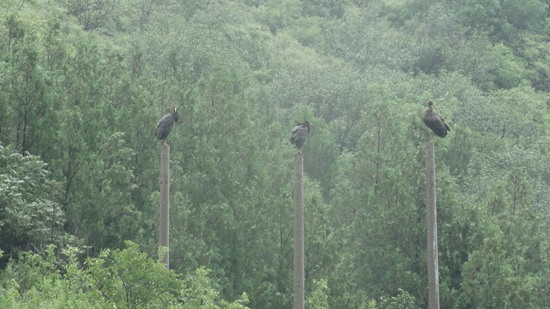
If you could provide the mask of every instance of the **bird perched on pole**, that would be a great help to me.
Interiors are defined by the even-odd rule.
[[[167,113],[158,121],[155,133],[156,137],[163,142],[164,145],[167,145],[167,138],[171,130],[174,123],[179,121],[179,115],[177,111],[177,106],[173,106],[168,113]]]
[[[291,135],[290,141],[296,148],[301,149],[305,142],[306,138],[309,134],[311,129],[315,127],[307,120],[306,119],[303,123],[299,123],[298,125],[293,128]]]
[[[423,118],[424,124],[432,130],[437,136],[444,138],[450,130],[449,126],[445,123],[444,119],[437,115],[433,110],[433,108],[436,108],[433,102],[430,100],[428,103],[428,109],[425,113]]]

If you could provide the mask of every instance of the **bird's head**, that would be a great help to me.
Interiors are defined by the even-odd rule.
[[[307,129],[309,130],[315,128],[315,127],[312,123],[307,120],[304,120],[303,125],[304,125],[309,128]]]
[[[177,122],[179,121],[179,115],[177,111],[177,106],[174,105],[172,108],[172,116],[174,117],[174,121]]]
[[[432,108],[432,107],[437,110],[438,110],[437,106],[435,106],[434,102],[430,100],[428,102],[428,108]]]

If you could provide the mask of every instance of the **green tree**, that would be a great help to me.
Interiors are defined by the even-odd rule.
[[[58,257],[54,252],[55,247],[50,247],[43,256],[29,253],[22,255],[20,261],[10,263],[10,268],[4,272],[1,281],[0,290],[10,296],[0,298],[0,303],[7,305],[11,308],[29,308],[37,306],[58,307],[109,307],[140,308],[162,307],[179,308],[227,308],[231,309],[246,308],[247,298],[246,293],[233,302],[226,301],[220,298],[218,291],[208,276],[208,270],[202,268],[198,269],[186,279],[182,279],[172,271],[166,269],[163,264],[155,261],[146,254],[139,251],[138,246],[128,241],[126,250],[105,250],[97,257],[87,259],[84,263],[80,262],[78,249],[73,247],[65,247]]]
[[[56,243],[67,243],[71,238],[63,231],[63,224],[65,220],[65,215],[57,199],[59,195],[59,184],[53,180],[50,172],[46,169],[46,165],[39,157],[28,154],[24,156],[7,147],[0,145],[0,248],[6,255],[0,266],[4,266],[6,258],[14,256],[21,251],[34,249],[41,250],[49,244]]]
[[[60,0],[59,2],[63,7],[67,9],[68,13],[76,17],[84,30],[89,31],[104,27],[108,23],[113,20],[113,14],[117,7],[118,2],[113,0],[88,0],[68,1]]]

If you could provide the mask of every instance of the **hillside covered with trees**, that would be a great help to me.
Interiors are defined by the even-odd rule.
[[[293,153],[288,134],[295,124],[308,118],[316,127],[304,146],[306,308],[427,308],[425,174],[424,150],[431,133],[421,122],[427,101],[433,99],[452,131],[445,138],[436,140],[440,299],[442,308],[545,308],[550,302],[550,2],[546,0],[458,0],[336,0],[3,0],[0,9],[0,308],[197,308],[290,308],[292,303]],[[158,262],[159,143],[154,136],[156,121],[172,105],[177,105],[181,119],[168,138],[171,146],[170,271]]]

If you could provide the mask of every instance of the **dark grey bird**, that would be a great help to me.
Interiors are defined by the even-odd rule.
[[[290,141],[296,148],[301,149],[305,142],[306,138],[309,134],[312,128],[316,128],[307,120],[306,119],[303,123],[299,123],[298,125],[293,128],[291,135]]]
[[[158,121],[155,133],[156,137],[163,142],[164,145],[167,145],[167,139],[170,132],[174,123],[179,121],[179,115],[177,111],[177,106],[173,106],[169,112],[167,113]]]
[[[450,130],[449,126],[445,123],[444,119],[436,114],[433,110],[435,106],[432,101],[428,101],[428,109],[425,113],[423,118],[424,124],[432,130],[437,136],[441,137],[445,137]]]

